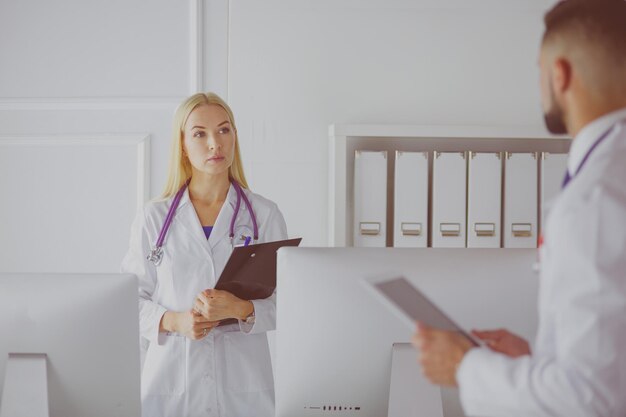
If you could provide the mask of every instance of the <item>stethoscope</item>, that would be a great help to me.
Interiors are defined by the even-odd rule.
[[[176,194],[169,209],[155,246],[149,253],[146,258],[156,266],[160,265],[163,255],[163,243],[181,199],[190,182],[189,178]],[[235,233],[235,224],[241,205],[241,201],[243,200],[250,214],[253,226],[253,239],[243,236],[240,238],[244,241],[243,246],[247,246],[251,243],[258,241],[259,234],[258,229],[257,220],[250,202],[237,181],[232,180],[232,184],[237,194],[237,200],[234,214],[231,220],[229,237],[231,242],[231,246],[235,247],[235,243],[234,239]]]

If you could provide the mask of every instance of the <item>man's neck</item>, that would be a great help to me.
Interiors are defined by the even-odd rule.
[[[626,99],[620,99],[622,100],[617,100],[594,103],[582,100],[582,104],[573,109],[572,114],[568,121],[568,132],[572,138],[575,138],[580,132],[585,127],[594,121],[613,112],[626,108]]]

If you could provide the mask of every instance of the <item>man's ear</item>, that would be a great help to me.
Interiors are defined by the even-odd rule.
[[[572,67],[570,62],[564,58],[559,58],[554,61],[551,74],[552,79],[552,83],[554,90],[555,96],[562,96],[565,92],[571,88],[572,82]]]

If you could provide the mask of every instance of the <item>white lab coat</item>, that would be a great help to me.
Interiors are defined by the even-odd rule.
[[[187,311],[192,308],[197,295],[205,289],[214,287],[232,251],[229,235],[231,219],[234,213],[237,199],[236,191],[231,184],[227,198],[218,216],[208,242],[186,190],[183,195],[163,246],[164,251],[162,263],[157,267],[145,258],[155,244],[173,198],[149,203],[137,217],[132,227],[129,250],[122,263],[122,271],[137,274],[139,281],[139,293],[140,333],[147,346],[141,380],[142,412],[144,417],[246,416],[269,417],[274,415],[274,388],[271,362],[266,332],[275,329],[275,294],[266,300],[253,300],[256,318],[254,325],[241,323],[215,328],[202,340],[194,341],[177,334],[159,333],[159,323],[166,310]],[[259,231],[259,243],[287,239],[287,232],[284,218],[275,203],[244,189],[256,214]],[[235,229],[235,238],[253,235],[252,220],[242,199]]]
[[[626,417],[626,109],[606,116],[585,127],[573,142],[567,168],[573,176],[591,145],[613,124],[615,129],[593,152],[584,166],[557,199],[548,216],[540,258],[541,262],[539,308],[539,329],[532,355],[512,359],[484,348],[470,350],[462,362],[457,373],[463,409],[467,415],[490,417]]]

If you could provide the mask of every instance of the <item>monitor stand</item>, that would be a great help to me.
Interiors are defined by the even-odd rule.
[[[47,354],[34,354],[10,353],[6,366],[4,385],[0,407],[0,417],[49,417],[47,373]]]
[[[392,358],[389,400],[388,417],[416,417],[420,416],[443,417],[443,408],[440,388],[429,383],[423,375],[417,361],[417,352],[410,343],[394,343],[392,350]]]

